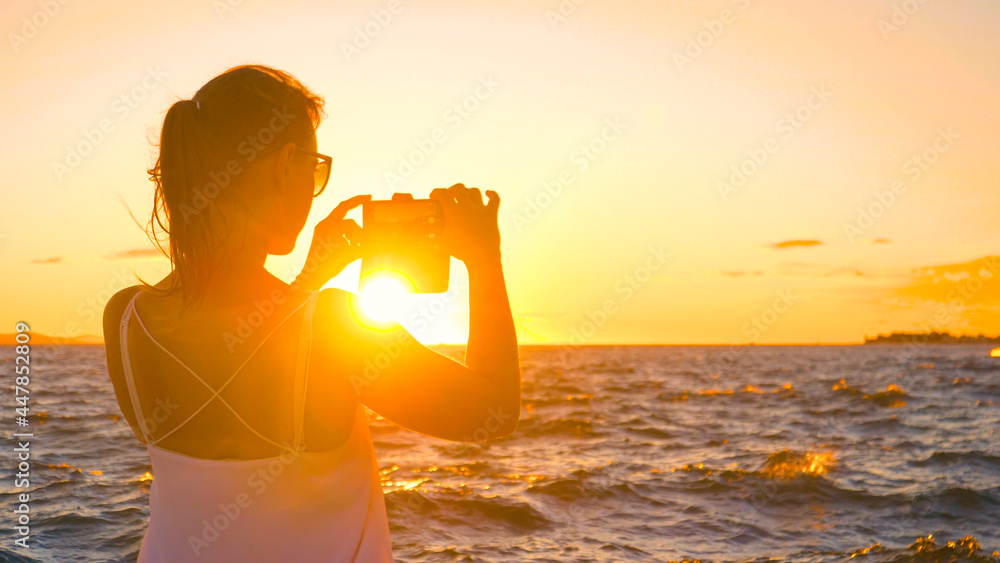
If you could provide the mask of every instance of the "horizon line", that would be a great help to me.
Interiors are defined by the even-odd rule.
[[[880,342],[853,341],[849,342],[829,342],[818,341],[810,342],[743,343],[739,342],[721,343],[705,343],[691,342],[687,343],[667,342],[652,343],[646,342],[615,342],[585,343],[581,344],[566,342],[531,342],[519,343],[518,346],[537,347],[574,347],[578,348],[589,347],[692,347],[696,346],[711,347],[744,347],[753,346],[758,347],[777,346],[856,346],[875,345],[894,346],[915,344],[922,345],[959,345],[992,344],[988,342],[980,343],[958,343]],[[33,343],[29,341],[27,345],[42,346],[104,346],[105,342],[103,338],[91,335],[70,338],[63,342],[55,342],[62,337],[52,337],[36,332],[33,337],[41,336],[47,341],[43,343]],[[467,346],[467,342],[434,342],[423,344],[427,346]],[[0,346],[8,346],[23,345],[13,341],[5,342],[7,336],[14,336],[0,333]]]
[[[519,343],[518,346],[589,347],[654,347],[677,346],[728,346],[735,347],[758,346],[825,346],[904,345],[915,344],[926,345],[958,345],[993,344],[989,342],[924,343],[920,342],[879,342],[874,340],[884,335],[866,338],[859,341],[826,342],[822,341],[804,342],[771,342],[767,343],[741,342],[708,343],[700,342],[618,342],[577,343],[567,342],[531,342]],[[70,338],[50,336],[43,333],[30,333],[33,339],[39,338],[47,342],[32,344],[36,346],[74,346],[105,345],[104,337],[95,335],[84,335]],[[14,340],[15,334],[0,334],[0,346],[20,345]],[[468,342],[432,342],[423,344],[427,346],[465,346]],[[955,338],[969,337],[974,338],[985,335],[949,335]],[[910,333],[894,332],[889,335],[898,334],[917,335],[930,333]],[[30,341],[26,344],[32,345]]]

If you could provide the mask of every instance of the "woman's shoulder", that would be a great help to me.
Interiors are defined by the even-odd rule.
[[[351,292],[338,288],[332,287],[314,291],[318,294],[318,304],[334,307],[341,307],[347,304],[349,299],[353,295]]]
[[[326,288],[315,291],[316,297],[316,304],[313,315],[314,325],[318,330],[333,331],[341,331],[350,318],[351,305],[354,294],[348,291],[337,288]]]
[[[110,297],[104,308],[103,323],[105,335],[105,342],[110,337],[109,330],[117,327],[121,320],[128,304],[142,288],[141,284],[122,289]]]
[[[343,358],[366,358],[383,350],[387,346],[392,347],[402,343],[414,341],[412,335],[397,321],[371,320],[364,310],[360,296],[352,292],[335,288],[321,290],[315,312],[313,327],[314,339],[327,343],[337,343],[336,347],[329,347],[318,353],[330,353]]]
[[[315,318],[328,327],[339,332],[346,330],[351,333],[366,332],[364,323],[359,322],[363,317],[361,306],[361,300],[358,294],[339,288],[325,288],[318,291],[318,295]],[[384,331],[388,326],[380,328]]]
[[[105,306],[103,315],[106,341],[108,336],[108,328],[115,328],[121,320],[125,310],[129,303],[138,293],[143,292],[149,293],[158,291],[165,292],[170,286],[171,277],[169,274],[154,285],[140,284],[127,287],[112,295]]]

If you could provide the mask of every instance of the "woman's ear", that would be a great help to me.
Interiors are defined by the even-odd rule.
[[[284,145],[277,153],[272,169],[272,175],[274,183],[278,190],[278,194],[281,198],[285,196],[285,190],[290,182],[291,176],[291,165],[296,149],[296,144],[289,142]]]

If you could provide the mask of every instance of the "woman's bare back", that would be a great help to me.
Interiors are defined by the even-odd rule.
[[[150,437],[163,448],[194,457],[210,459],[256,459],[279,455],[282,450],[254,433],[249,426],[273,442],[291,446],[293,439],[293,400],[295,361],[309,292],[293,289],[273,278],[211,301],[179,319],[180,299],[143,293],[136,297],[129,332],[129,349],[133,373]],[[355,403],[326,370],[319,369],[307,374],[305,401],[304,444],[307,451],[329,451],[346,441],[351,430]],[[116,394],[137,437],[141,438],[122,369],[119,342],[108,343],[109,365]],[[119,292],[108,305],[109,317],[121,318],[128,303],[140,288],[134,287]],[[222,388],[218,398],[212,399],[213,391]],[[181,362],[205,381],[201,383]],[[106,330],[107,336],[118,333]]]

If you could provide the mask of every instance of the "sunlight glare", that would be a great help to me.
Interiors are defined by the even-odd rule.
[[[411,293],[399,277],[384,274],[378,276],[366,283],[360,290],[359,294],[362,313],[371,320],[382,323],[396,320],[405,309],[407,305],[407,296]]]

